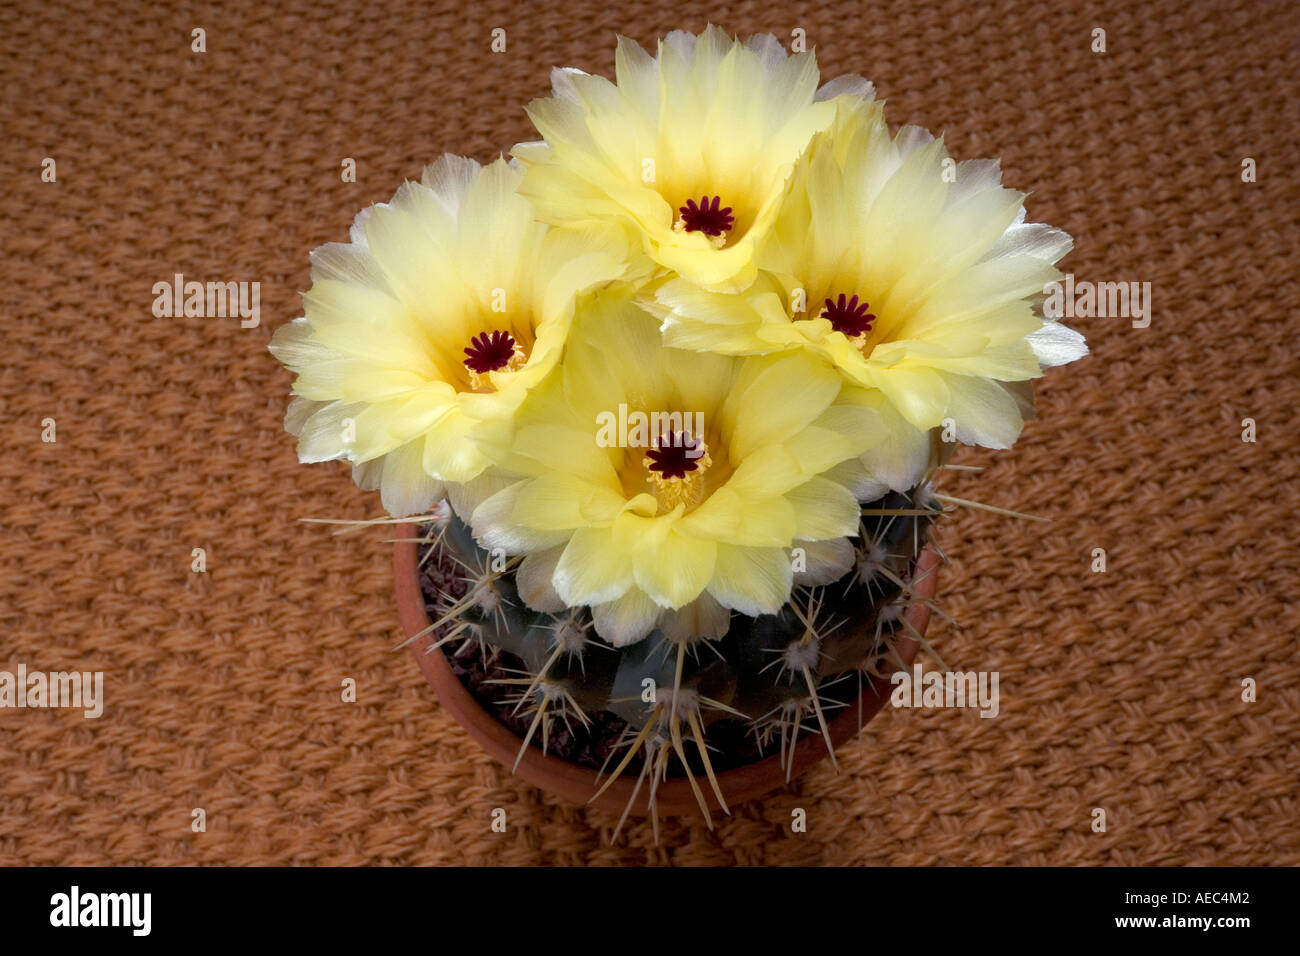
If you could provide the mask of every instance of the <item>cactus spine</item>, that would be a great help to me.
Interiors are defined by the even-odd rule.
[[[504,652],[519,660],[523,673],[502,681],[502,697],[530,719],[518,758],[534,743],[546,750],[556,720],[572,729],[597,711],[610,711],[626,722],[621,756],[609,771],[605,786],[640,759],[639,773],[652,809],[655,789],[675,765],[685,771],[707,820],[710,812],[695,775],[702,773],[723,809],[727,806],[706,747],[709,727],[719,720],[744,720],[762,750],[776,746],[789,775],[795,743],[803,730],[826,733],[827,711],[840,703],[825,697],[826,687],[856,674],[875,674],[893,651],[895,639],[911,629],[901,611],[916,599],[910,587],[917,560],[941,509],[926,483],[909,493],[891,493],[864,506],[852,569],[828,586],[797,589],[778,614],[753,617],[732,613],[726,634],[711,640],[653,632],[647,639],[620,649],[598,638],[586,609],[576,608],[553,614],[530,610],[519,596],[515,580],[515,562],[483,550],[461,518],[446,509],[426,529],[426,550],[459,568],[460,593],[439,595],[429,651],[474,641],[490,657]]]

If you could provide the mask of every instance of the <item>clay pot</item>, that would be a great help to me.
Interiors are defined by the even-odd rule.
[[[410,644],[414,658],[444,707],[492,757],[508,767],[514,765],[522,740],[480,705],[452,672],[441,651],[426,653],[435,636],[429,633]],[[541,752],[530,745],[514,773],[549,794],[576,805],[590,805],[621,814],[635,787],[635,778],[624,774],[595,799],[591,799],[599,788],[596,771]],[[417,526],[404,523],[397,528],[394,565],[396,595],[401,622],[408,639],[431,625],[418,579]],[[788,778],[778,756],[774,755],[717,775],[728,806],[735,806],[780,788]],[[879,711],[893,689],[886,679],[875,678],[867,682],[857,704],[846,707],[828,722],[829,735],[836,748],[858,733],[859,719],[864,724]],[[655,799],[660,816],[680,816],[700,813],[695,797],[684,777],[660,782]],[[795,746],[791,780],[828,755],[825,742],[820,734],[805,735]],[[936,581],[937,554],[927,546],[919,560],[917,593],[926,598],[933,597]],[[905,615],[917,632],[924,634],[931,614],[927,606],[917,603],[908,608]],[[918,649],[915,640],[901,639],[898,650],[906,665],[910,666]],[[647,788],[643,786],[631,813],[645,815]],[[717,809],[716,799],[707,785],[701,787],[712,809]]]

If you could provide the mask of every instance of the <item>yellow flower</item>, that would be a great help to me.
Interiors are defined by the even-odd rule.
[[[664,268],[708,287],[742,290],[755,278],[753,254],[777,210],[791,168],[814,133],[831,123],[837,101],[870,99],[872,86],[856,76],[843,77],[818,89],[818,69],[813,53],[788,55],[773,35],[761,35],[739,42],[712,25],[698,36],[677,30],[661,41],[653,58],[632,40],[620,37],[616,55],[616,83],[572,69],[553,71],[553,97],[534,101],[527,109],[544,142],[518,144],[513,152],[527,170],[521,192],[532,200],[544,220],[556,223],[593,219],[621,222],[638,238],[651,262],[644,263],[643,275]]]
[[[618,230],[593,225],[555,230],[537,222],[529,204],[516,193],[521,171],[501,159],[483,168],[472,160],[448,155],[426,168],[421,182],[405,182],[390,203],[375,205],[356,217],[349,244],[328,244],[313,252],[312,287],[304,296],[304,316],[276,330],[269,350],[298,375],[285,427],[299,436],[299,457],[305,462],[345,459],[354,463],[354,477],[363,487],[380,489],[385,507],[395,516],[422,512],[443,495],[443,483],[470,481],[488,465],[473,439],[480,423],[511,414],[559,359],[579,293],[622,274],[627,250]]]
[[[799,583],[825,583],[847,571],[853,554],[846,537],[858,533],[859,505],[849,488],[827,476],[835,467],[857,458],[874,429],[870,410],[840,402],[841,379],[830,366],[800,354],[744,359],[663,348],[656,320],[635,306],[630,288],[614,286],[593,298],[573,329],[564,363],[521,409],[498,471],[461,490],[451,504],[468,519],[482,546],[526,555],[518,571],[520,594],[536,610],[591,606],[597,631],[616,646],[639,640],[654,628],[720,637],[732,608],[750,616],[777,612],[789,597],[797,565],[809,564]]]
[[[999,165],[993,161],[951,162],[942,143],[923,130],[906,127],[891,138],[878,103],[841,103],[834,124],[816,137],[791,178],[790,194],[757,256],[761,276],[743,295],[722,295],[679,277],[658,287],[653,305],[669,345],[743,355],[795,349],[818,355],[838,368],[849,386],[863,391],[853,399],[885,416],[894,437],[867,456],[884,455],[891,488],[913,485],[930,453],[929,431],[951,418],[957,441],[1004,449],[1018,437],[1031,396],[1027,382],[1048,367],[1086,355],[1082,336],[1041,315],[1043,286],[1061,276],[1053,264],[1072,247],[1069,236],[1049,226],[1024,222],[1023,194],[1001,187]]]

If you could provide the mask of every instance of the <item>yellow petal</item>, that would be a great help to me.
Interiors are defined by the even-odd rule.
[[[735,409],[729,450],[733,460],[744,460],[764,446],[781,442],[809,424],[833,401],[840,389],[840,378],[834,369],[805,355],[793,354],[776,358],[750,361],[728,400],[728,406]]]
[[[615,647],[621,647],[638,642],[651,633],[664,609],[636,587],[632,587],[618,599],[592,606],[593,623],[599,635]]]
[[[567,607],[553,587],[552,577],[563,548],[556,547],[546,550],[527,554],[520,563],[516,577],[516,583],[520,597],[530,609],[544,613],[560,613]]]
[[[658,542],[637,550],[634,559],[634,573],[638,586],[657,603],[670,608],[679,608],[698,597],[704,590],[713,574],[716,551],[715,543],[706,539],[700,539],[672,529]]]
[[[790,559],[783,550],[775,548],[750,548],[721,544],[717,548],[715,571],[707,591],[723,605],[750,616],[776,613],[789,598],[793,576]]]
[[[860,519],[860,507],[855,497],[842,485],[819,476],[786,493],[784,498],[793,507],[797,529],[793,537],[806,540],[823,540],[857,533]]]
[[[565,548],[557,565],[553,580],[557,593],[571,607],[601,604],[622,597],[634,583],[631,557],[612,546],[610,530],[583,528],[575,531]]]

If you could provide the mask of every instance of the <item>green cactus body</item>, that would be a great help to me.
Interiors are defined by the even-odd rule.
[[[658,630],[642,641],[617,649],[598,638],[585,608],[550,614],[528,609],[517,592],[513,565],[479,547],[466,524],[453,514],[426,530],[436,555],[460,568],[463,594],[440,595],[439,624],[432,649],[471,640],[488,654],[511,654],[523,672],[501,694],[532,719],[520,755],[531,745],[546,746],[552,722],[561,718],[570,729],[593,713],[606,710],[626,722],[625,747],[615,773],[649,766],[653,779],[677,773],[713,775],[703,743],[718,721],[742,721],[761,747],[779,746],[784,759],[799,735],[823,720],[822,693],[831,684],[874,669],[905,625],[901,611],[912,598],[908,588],[918,557],[941,510],[924,486],[908,494],[892,493],[864,506],[853,568],[837,581],[818,588],[798,588],[779,613],[757,617],[732,613],[727,633],[716,639],[670,639]]]

